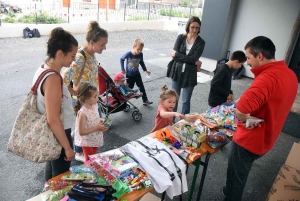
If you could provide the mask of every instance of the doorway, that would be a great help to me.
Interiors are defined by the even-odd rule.
[[[293,52],[292,55],[291,59],[289,63],[289,67],[296,73],[298,79],[298,83],[300,83],[300,38],[298,34],[298,39],[297,39],[295,47]]]

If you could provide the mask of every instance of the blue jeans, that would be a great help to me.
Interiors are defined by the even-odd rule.
[[[230,152],[228,161],[227,178],[225,190],[226,199],[225,197],[224,201],[241,201],[242,199],[243,191],[247,181],[247,179],[253,163],[256,159],[260,158],[263,155],[258,155],[251,152],[236,144],[233,140]]]
[[[81,147],[77,146],[74,144],[74,152],[77,153],[82,153],[83,151]],[[101,105],[99,101],[98,103],[98,109],[99,115],[102,119]],[[74,107],[77,100],[78,99],[74,99],[72,96],[72,106]],[[74,127],[72,133],[74,137],[75,134],[75,129]]]
[[[193,91],[193,90],[195,86],[190,86],[183,88],[181,87],[181,83],[173,80],[171,80],[171,85],[173,90],[174,89],[180,98],[181,90],[182,88],[182,109],[181,113],[184,114],[189,114],[190,112],[190,104],[191,98]],[[178,105],[178,101],[177,99],[176,105],[173,110],[175,112],[177,112]]]

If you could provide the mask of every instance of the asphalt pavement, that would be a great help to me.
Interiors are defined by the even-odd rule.
[[[20,38],[12,38],[0,39],[0,119],[0,179],[0,201],[19,201],[26,200],[41,193],[45,182],[43,174],[45,164],[38,164],[32,163],[12,154],[7,151],[7,144],[14,121],[26,94],[29,92],[34,72],[46,60],[46,45],[47,37],[26,39]],[[164,84],[170,85],[170,81],[166,76],[166,67],[171,58],[170,54],[178,32],[144,30],[137,31],[110,32],[107,50],[101,55],[97,55],[97,58],[111,77],[120,70],[119,57],[131,49],[133,40],[138,37],[145,39],[144,58],[147,67],[152,73],[150,78],[146,78],[146,73],[142,72],[142,76],[148,97],[154,104],[150,106],[143,106],[141,99],[131,101],[140,109],[143,116],[140,122],[134,121],[131,116],[132,110],[127,113],[123,111],[109,116],[114,124],[104,135],[104,147],[98,148],[100,152],[118,147],[137,139],[149,133],[154,125],[154,121],[159,99],[160,89]],[[299,142],[298,138],[282,133],[271,151],[253,164],[244,193],[243,201],[264,201],[281,166],[284,162],[294,142]],[[230,144],[228,144],[222,150],[211,156],[201,198],[204,201],[218,201],[223,199],[221,187],[225,185],[226,179],[227,160]],[[195,87],[192,99],[191,111],[201,113],[208,109],[207,101],[210,81]],[[232,80],[232,88],[236,97],[240,96],[250,85],[253,80],[243,76],[240,80]],[[85,34],[74,35],[82,46],[85,41]],[[194,166],[189,166],[188,183],[191,184]],[[187,200],[188,193],[184,193],[183,200]],[[197,179],[196,189],[198,190],[200,179]],[[81,164],[73,160],[72,165]],[[196,191],[192,199],[196,201]],[[199,173],[203,172],[201,167]],[[203,71],[205,73],[210,74],[212,73]]]

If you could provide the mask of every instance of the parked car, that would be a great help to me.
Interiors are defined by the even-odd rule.
[[[8,12],[10,9],[10,5],[5,3],[2,1],[0,1],[0,13],[8,13]]]
[[[13,6],[10,6],[10,11],[11,9],[14,13],[18,13],[16,12],[21,13],[22,11],[23,10],[19,7],[15,5],[11,5]]]
[[[15,13],[20,12],[18,13],[22,12],[22,9],[19,7],[15,5],[11,5],[3,2],[4,1],[0,1],[0,12],[3,13],[8,13],[8,11],[11,11]]]

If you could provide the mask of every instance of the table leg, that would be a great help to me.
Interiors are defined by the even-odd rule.
[[[162,201],[166,198],[165,197],[166,192],[164,191],[162,195],[161,200]]]
[[[203,166],[203,171],[201,177],[201,179],[198,192],[196,201],[199,201],[201,196],[202,190],[204,183],[205,178],[208,164],[211,154],[207,153],[204,164],[202,164]]]
[[[199,170],[201,163],[201,158],[200,158],[193,163],[195,165],[195,169],[194,173],[191,187],[188,201],[191,201],[192,199],[193,194],[197,178]]]

